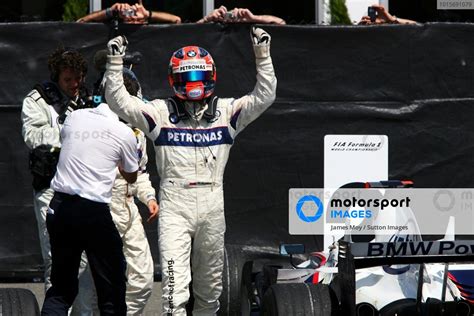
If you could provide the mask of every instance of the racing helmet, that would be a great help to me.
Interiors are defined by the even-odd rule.
[[[207,50],[197,46],[187,46],[181,48],[174,52],[170,60],[168,71],[168,79],[170,84],[173,89],[176,96],[180,99],[184,100],[197,101],[205,99],[211,96],[214,91],[216,79],[216,68],[212,57]]]

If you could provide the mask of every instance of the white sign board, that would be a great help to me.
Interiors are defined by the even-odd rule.
[[[324,189],[336,189],[348,183],[355,182],[372,182],[388,180],[388,137],[385,135],[326,135],[324,139]],[[332,243],[334,234],[329,238],[324,237],[324,251]]]

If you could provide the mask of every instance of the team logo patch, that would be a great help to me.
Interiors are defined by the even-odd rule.
[[[196,52],[193,50],[191,50],[187,52],[187,56],[190,57],[195,57],[196,56]]]

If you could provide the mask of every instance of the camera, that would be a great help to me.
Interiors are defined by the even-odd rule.
[[[227,12],[226,11],[224,19],[226,20],[230,20],[234,19],[233,12],[231,11]]]
[[[123,16],[127,17],[131,17],[136,15],[136,11],[130,8],[128,9],[122,10],[121,12]]]
[[[376,21],[377,13],[375,8],[373,7],[368,7],[368,15],[370,19],[371,22],[374,23]]]

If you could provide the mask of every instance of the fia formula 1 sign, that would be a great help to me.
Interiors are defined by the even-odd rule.
[[[348,183],[355,182],[366,182],[388,180],[388,137],[385,135],[326,135],[324,138],[324,188],[334,190]],[[339,236],[324,235],[324,249],[334,241],[333,237],[342,237],[344,233]],[[329,201],[325,200],[325,205]]]

